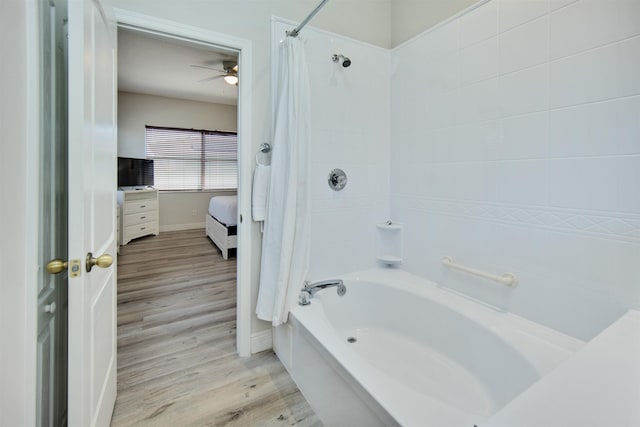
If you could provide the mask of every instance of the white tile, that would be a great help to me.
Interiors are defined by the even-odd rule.
[[[497,37],[493,37],[489,39],[461,50],[459,60],[460,84],[466,85],[480,81],[497,75],[498,69],[498,46]]]
[[[457,162],[455,163],[449,163],[441,165],[439,172],[442,178],[440,181],[440,190],[442,197],[457,200],[483,200],[485,197],[485,191],[487,187],[485,183],[485,168],[483,164],[479,162]]]
[[[458,161],[482,161],[486,160],[489,152],[489,147],[495,144],[498,139],[499,126],[497,121],[486,121],[458,126],[455,141],[451,148],[451,160]]]
[[[447,127],[434,130],[429,136],[429,139],[425,138],[423,144],[430,147],[431,158],[426,158],[423,160],[434,162],[451,161],[453,160],[452,153],[452,147],[455,142],[457,127]]]
[[[628,154],[640,154],[640,97],[635,97],[554,110],[550,112],[550,132],[549,157],[565,157]]]
[[[547,62],[549,58],[549,16],[545,16],[522,25],[499,35],[500,61],[500,73],[507,73]]]
[[[452,172],[449,163],[436,163],[425,168],[429,172],[423,176],[427,177],[428,176],[431,181],[422,183],[425,185],[430,185],[431,189],[430,193],[432,197],[445,198],[452,198],[450,187],[456,182],[456,178]]]
[[[375,258],[374,250],[375,246],[374,238],[374,220],[365,209],[355,209],[336,212],[327,212],[312,215],[311,238],[311,255],[310,276],[321,277],[355,271],[360,269],[373,267]]]
[[[548,155],[549,133],[549,113],[546,112],[523,115],[500,120],[501,127],[498,142],[495,147],[491,157],[497,159],[529,159],[544,158]]]
[[[491,164],[491,168],[487,171],[488,181],[488,196],[490,201],[514,204],[541,205],[546,205],[548,201],[549,172],[546,160],[528,160],[524,161],[499,161]]]
[[[615,47],[617,51],[618,60],[616,72],[616,81],[618,84],[617,96],[626,96],[640,94],[640,37],[635,37],[618,43]]]
[[[459,20],[454,20],[433,31],[427,33],[411,44],[417,47],[422,57],[434,59],[449,55],[459,49]]]
[[[460,46],[465,47],[496,35],[498,28],[498,1],[490,1],[464,15],[459,19],[460,33]]]
[[[452,54],[430,62],[429,64],[423,67],[418,68],[424,72],[423,76],[427,79],[428,91],[431,93],[440,93],[449,91],[455,89],[460,85],[459,68],[459,56],[456,54]]]
[[[575,105],[614,98],[620,93],[618,76],[625,71],[619,70],[619,57],[620,50],[617,44],[592,50],[550,63],[550,80],[551,108]]]
[[[361,155],[366,160],[366,164],[371,165],[388,165],[388,161],[390,152],[390,132],[388,124],[382,127],[385,130],[378,129],[374,126],[372,126],[363,130],[364,146]]]
[[[616,169],[618,180],[617,184],[620,192],[620,197],[618,210],[624,212],[628,212],[636,214],[640,214],[640,191],[638,191],[638,183],[640,183],[640,156],[626,156],[618,159]]]
[[[566,6],[576,2],[579,0],[550,0],[550,9],[553,10],[559,9]]]
[[[433,197],[436,193],[435,188],[443,184],[440,178],[436,173],[436,169],[433,164],[414,164],[415,171],[414,172],[415,180],[414,178],[413,186],[406,189],[411,191],[414,196],[423,197]]]
[[[637,35],[640,35],[640,1],[636,0],[616,0],[619,8],[619,20],[618,25],[619,37],[620,39]]]
[[[434,94],[425,97],[422,102],[422,106],[419,109],[418,127],[425,130],[430,129],[435,129],[453,125],[456,121],[456,110],[457,92],[453,91],[448,93]]]
[[[606,44],[619,39],[619,9],[616,0],[583,0],[552,13],[550,24],[550,41],[551,59],[557,59]]]
[[[588,118],[593,118],[593,111],[597,112],[605,107],[603,113],[609,112],[604,103],[602,104],[593,104],[583,105],[551,111],[550,120],[550,134],[549,155],[552,157],[570,157],[601,154],[601,150],[607,150],[608,146],[609,138],[602,140],[591,135],[589,131],[591,127],[601,127],[597,124],[587,122]],[[610,120],[610,116],[607,114],[596,117],[605,123],[605,130],[609,130]]]
[[[619,101],[616,127],[616,138],[617,154],[640,154],[640,96]]]
[[[551,172],[550,202],[551,206],[612,212],[624,210],[628,211],[636,204],[634,192],[628,191],[630,183],[627,184],[626,189],[621,188],[621,176],[626,175],[639,177],[629,168],[634,164],[625,157],[609,157],[607,158],[586,158],[550,160]],[[640,167],[637,161],[635,167]]]
[[[550,9],[550,0],[499,0],[499,31],[502,32],[537,18],[548,13]]]
[[[612,297],[621,301],[637,299],[638,293],[636,286],[631,277],[640,277],[640,265],[637,261],[640,251],[640,245],[600,238],[596,238],[578,233],[547,233],[547,253],[544,257],[545,267],[554,271],[558,281],[576,282],[581,284],[581,289]],[[610,268],[614,265],[626,266],[624,268]]]
[[[461,87],[458,93],[457,118],[457,123],[462,124],[478,121],[488,120],[496,118],[498,114],[499,103],[498,82],[498,78],[493,78],[465,87]]]
[[[549,68],[548,63],[535,67],[500,76],[500,113],[501,117],[505,117],[540,111],[547,109],[549,105]]]

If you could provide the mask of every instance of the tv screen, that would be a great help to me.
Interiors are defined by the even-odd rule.
[[[118,187],[141,186],[154,186],[154,173],[153,160],[130,158],[118,157]]]

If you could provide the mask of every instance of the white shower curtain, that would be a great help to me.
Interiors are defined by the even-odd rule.
[[[256,312],[259,318],[273,323],[274,327],[287,321],[289,310],[296,302],[309,265],[310,230],[309,159],[309,125],[310,121],[308,73],[303,43],[299,38],[287,37],[279,47],[279,63],[275,121],[270,181],[263,239],[260,284]]]

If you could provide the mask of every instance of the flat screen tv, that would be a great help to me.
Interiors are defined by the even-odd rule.
[[[154,186],[154,171],[153,160],[130,158],[118,157],[118,187],[143,186]]]

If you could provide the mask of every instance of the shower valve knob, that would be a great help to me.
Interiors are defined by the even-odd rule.
[[[346,186],[347,182],[347,178],[346,174],[343,170],[339,169],[334,169],[329,173],[328,183],[331,189],[335,191],[340,191]]]

